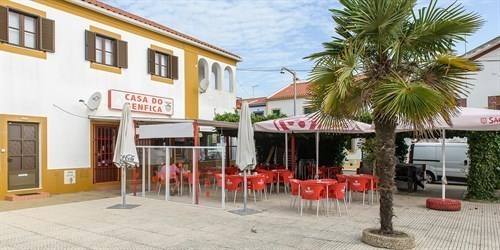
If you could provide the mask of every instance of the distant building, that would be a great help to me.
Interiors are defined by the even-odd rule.
[[[250,111],[252,113],[258,116],[266,116],[267,114],[266,106],[267,98],[265,97],[257,97],[259,98],[254,98],[244,99],[244,101],[247,101],[249,105]]]
[[[294,84],[290,84],[279,90],[267,98],[267,111],[270,115],[271,113],[278,114],[285,114],[288,116],[294,116]],[[308,98],[310,97],[309,92],[310,82],[296,82],[296,115],[300,115],[307,114],[311,113],[311,109],[308,106]]]
[[[467,97],[459,100],[461,105],[465,107],[500,109],[500,36],[497,37],[475,48],[463,55],[465,57],[478,62],[482,65],[482,70],[478,72],[467,81],[473,85]]]

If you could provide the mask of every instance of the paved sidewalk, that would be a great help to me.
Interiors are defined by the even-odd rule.
[[[371,249],[360,241],[362,228],[378,226],[378,204],[362,206],[359,200],[348,206],[349,214],[340,217],[334,211],[328,218],[323,214],[316,220],[315,209],[306,211],[302,218],[296,209],[289,208],[289,196],[281,195],[271,195],[269,202],[249,203],[250,207],[262,210],[262,213],[248,216],[240,216],[220,210],[132,197],[128,198],[129,203],[142,205],[132,210],[110,210],[105,208],[121,202],[119,197],[10,211],[0,213],[0,249],[6,249],[158,249],[333,249]],[[425,197],[397,195],[394,208],[397,216],[393,219],[396,228],[416,235],[418,249],[500,249],[500,204],[494,204],[463,202],[462,212],[444,212],[425,209]],[[240,201],[235,208],[229,201],[227,211],[242,206]]]

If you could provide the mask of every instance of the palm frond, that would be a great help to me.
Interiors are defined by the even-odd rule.
[[[384,119],[393,120],[395,117],[399,124],[411,126],[418,132],[423,132],[427,129],[434,127],[434,122],[443,111],[444,102],[444,97],[437,91],[424,84],[418,83],[408,83],[396,78],[388,78],[378,86],[375,92],[374,97],[376,105],[374,111],[374,116],[379,119]]]

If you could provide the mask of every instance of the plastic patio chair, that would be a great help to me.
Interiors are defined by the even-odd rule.
[[[166,180],[166,173],[165,173],[161,171],[156,171],[156,176],[158,176],[157,186],[158,194],[159,196],[161,192],[161,187],[162,185],[166,185],[167,181]],[[179,182],[176,174],[174,173],[170,173],[170,180],[174,180],[172,181],[170,181],[170,185],[178,186],[179,184]]]
[[[274,183],[276,183],[276,173],[275,175],[272,171],[269,171],[260,173],[266,177],[266,184],[269,185],[270,185],[269,193],[271,193],[272,192]],[[266,190],[267,192],[267,187]]]
[[[332,194],[331,198],[336,200],[336,206],[339,213],[339,216],[341,216],[341,210],[339,204],[339,199],[342,199],[344,203],[345,211],[346,209],[346,214],[348,213],[347,208],[345,195],[346,189],[346,183],[338,183],[331,186],[331,194]]]
[[[290,201],[290,207],[295,207],[295,204],[297,200],[298,199],[300,203],[300,192],[301,182],[303,181],[296,179],[289,179],[289,183],[291,188],[291,192],[292,198]],[[292,202],[293,200],[293,204],[292,206]],[[298,209],[300,209],[299,206]]]
[[[266,177],[263,175],[258,175],[258,177],[255,177],[251,179],[248,179],[248,187],[252,192],[253,190],[254,201],[256,204],[256,191],[259,191],[262,200],[262,193],[263,191],[266,200],[267,202],[267,195],[265,191],[266,189]]]
[[[226,190],[235,192],[234,193],[234,199],[233,203],[235,203],[237,195],[237,191],[239,191],[243,190],[243,187],[239,184],[243,182],[242,178],[240,178],[237,176],[232,176],[226,175],[225,182],[225,186]]]
[[[371,186],[370,181],[368,182],[367,186],[367,190],[374,192],[375,192],[376,196],[376,200],[378,201],[379,197],[379,186],[378,188],[379,181],[377,177],[375,176],[373,176],[373,187]],[[372,199],[372,203],[374,202]],[[372,197],[373,199],[373,196]]]
[[[191,173],[190,172],[187,176],[189,188],[189,192],[191,196],[192,193],[193,179],[193,174]],[[197,192],[201,193],[201,185],[199,180],[200,178],[200,173],[198,172],[197,174],[198,188],[199,191]]]
[[[363,194],[363,206],[365,202],[365,194],[368,189],[367,186],[368,186],[370,181],[369,179],[360,177],[356,178],[351,177],[349,180],[348,184],[349,190],[349,202],[351,202],[352,198],[352,191],[357,192],[362,192]]]
[[[287,194],[288,188],[290,184],[289,180],[294,178],[294,172],[292,171],[282,171],[280,174],[280,180],[284,185],[285,190],[285,194]]]
[[[324,187],[323,185],[316,184],[302,183],[301,188],[301,206],[300,211],[301,209],[301,217],[302,215],[303,209],[303,205],[304,201],[310,200],[311,201],[317,201],[317,219],[319,216],[319,206],[320,200],[324,199],[323,195]]]

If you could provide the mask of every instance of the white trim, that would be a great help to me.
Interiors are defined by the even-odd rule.
[[[462,57],[469,58],[474,57],[479,54],[480,54],[489,49],[499,44],[500,42],[500,36],[498,36],[482,44],[477,47],[462,55]],[[479,57],[478,58],[485,56],[483,55]],[[487,54],[489,53],[484,54],[486,55]]]
[[[71,3],[94,11],[123,21],[140,27],[166,36],[186,43],[223,56],[234,60],[238,62],[243,62],[242,58],[237,57],[212,48],[194,41],[185,38],[168,32],[163,30],[144,23],[139,21],[134,20],[128,17],[110,11],[83,1],[79,0],[64,0]]]

